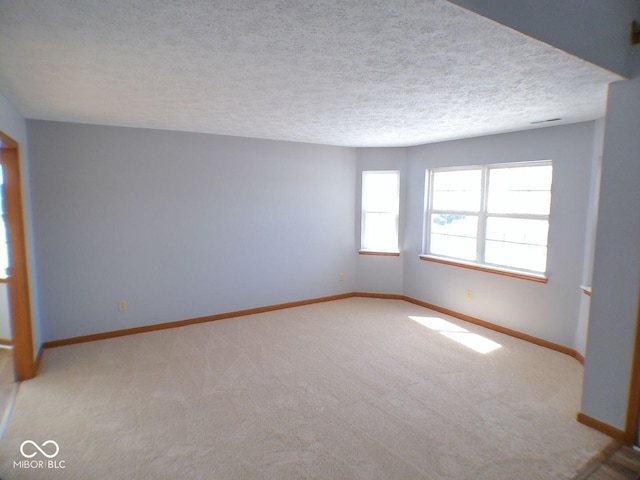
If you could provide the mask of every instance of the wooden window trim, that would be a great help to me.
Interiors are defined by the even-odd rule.
[[[524,279],[542,283],[547,283],[547,272],[530,272],[507,266],[496,266],[485,263],[486,233],[486,226],[489,218],[501,218],[550,221],[551,213],[545,214],[505,213],[489,212],[487,203],[489,192],[489,171],[500,169],[519,168],[526,166],[553,166],[553,160],[535,160],[533,161],[435,168],[428,168],[425,173],[425,200],[423,222],[423,238],[421,259],[429,261],[434,261],[462,267]],[[459,258],[444,258],[430,252],[431,246],[431,228],[430,218],[431,214],[444,214],[473,216],[477,217],[476,250],[476,261],[469,262]],[[433,209],[433,177],[435,172],[450,171],[450,172],[481,170],[481,195],[479,211]],[[547,235],[547,242],[545,246],[548,254],[549,244]]]
[[[512,270],[499,267],[495,267],[486,265],[482,265],[474,263],[448,259],[430,255],[419,255],[420,260],[465,268],[500,275],[541,283],[547,283],[548,279],[546,276]]]
[[[586,296],[591,296],[592,292],[592,290],[591,286],[589,286],[581,285],[580,288],[583,294],[588,295]]]
[[[368,252],[377,252],[374,250],[368,250],[364,248],[365,233],[366,229],[365,224],[366,213],[375,213],[386,214],[395,216],[396,247],[399,241],[400,231],[400,170],[363,170],[361,173],[360,183],[361,187],[360,198],[361,217],[360,222],[360,241],[361,251]],[[365,178],[371,175],[375,175],[378,174],[394,174],[396,177],[396,187],[398,196],[396,208],[392,211],[383,211],[367,210],[365,209],[364,200],[366,185]],[[379,252],[379,254],[385,254],[388,252]],[[390,251],[391,256],[395,254]],[[371,253],[375,255],[376,253]]]
[[[364,250],[360,250],[358,251],[359,255],[381,256],[400,256],[400,252],[384,252],[380,251]]]

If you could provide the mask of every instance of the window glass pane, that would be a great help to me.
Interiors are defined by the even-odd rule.
[[[477,244],[476,237],[477,233],[478,217],[474,216],[439,214],[431,214],[430,237],[430,254],[441,255],[467,260],[476,260],[476,248]]]
[[[546,272],[547,247],[543,246],[509,243],[487,240],[485,247],[485,262],[500,266],[517,268],[542,273]]]
[[[437,170],[426,171],[430,179],[429,190],[424,194],[429,195],[425,219],[428,223],[426,230],[425,253],[494,265],[542,273],[546,270],[552,178],[552,166],[550,162],[546,162],[474,167],[458,170]],[[484,238],[476,238],[480,220],[483,224]],[[530,216],[538,218],[517,218]]]
[[[362,248],[367,250],[384,251],[398,251],[396,214],[392,213],[365,213],[363,225],[364,231]]]
[[[540,272],[546,272],[547,245],[549,222],[545,220],[535,220],[491,217],[487,219],[486,234],[485,259],[487,263],[530,270]]]
[[[548,215],[550,211],[552,172],[552,165],[535,166],[500,168],[489,168],[489,181],[488,204],[487,209],[489,213],[515,213]]]
[[[396,212],[398,209],[398,172],[385,172],[381,173],[375,172],[364,172],[363,177],[363,209],[367,211],[388,212]]]
[[[433,203],[432,208],[437,210],[460,211],[479,211],[481,203],[481,181],[482,175],[479,169],[472,170],[440,171],[434,172],[432,189],[433,191]]]
[[[505,242],[530,244],[535,245],[546,245],[548,237],[548,228],[549,224],[548,220],[538,220],[495,217],[491,217],[487,218],[486,237],[489,240],[495,240]]]

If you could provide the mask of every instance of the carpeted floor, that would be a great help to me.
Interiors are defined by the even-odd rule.
[[[580,401],[582,366],[570,357],[400,301],[352,298],[180,328],[45,350],[38,378],[22,383],[11,418],[0,445],[0,478],[5,479],[288,479],[311,478],[332,479],[567,479],[610,442],[610,438],[575,421]],[[52,464],[29,442],[22,450],[34,460],[43,460],[43,467],[22,469],[20,447],[25,440],[31,440],[57,463]],[[53,443],[42,445],[51,439],[60,447],[56,456]]]
[[[0,438],[6,425],[17,391],[18,384],[14,381],[13,354],[12,348],[3,346],[0,346]]]

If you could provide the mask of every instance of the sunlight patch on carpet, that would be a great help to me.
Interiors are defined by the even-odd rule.
[[[493,341],[485,337],[471,332],[457,325],[438,317],[409,316],[410,319],[432,330],[437,331],[444,336],[481,354],[486,354],[496,350],[503,346],[498,343]]]

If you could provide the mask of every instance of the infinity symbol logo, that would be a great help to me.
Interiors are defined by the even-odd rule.
[[[32,458],[37,455],[38,451],[43,455],[48,458],[53,458],[57,456],[59,452],[59,445],[55,441],[51,440],[47,440],[42,444],[42,448],[32,440],[25,440],[20,447],[20,451],[22,455],[26,458]],[[37,451],[30,454],[25,453],[24,448],[26,444],[31,444]],[[43,448],[51,443],[55,448],[55,452],[49,455]]]

